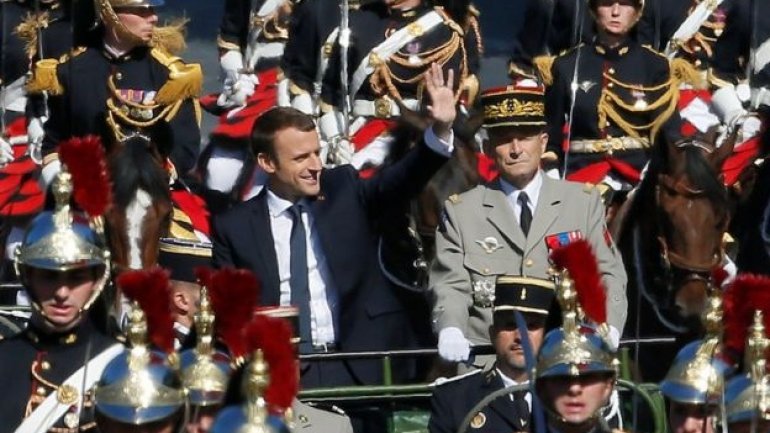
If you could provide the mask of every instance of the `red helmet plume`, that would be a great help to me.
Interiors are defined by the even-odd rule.
[[[76,137],[59,143],[58,150],[59,157],[72,177],[74,200],[82,209],[92,217],[103,216],[112,201],[112,188],[106,161],[105,153],[100,138],[94,135],[90,135],[82,138]]]
[[[248,354],[242,334],[244,327],[251,319],[258,300],[260,286],[258,280],[252,272],[245,270],[238,270],[231,268],[224,268],[215,272],[205,268],[197,268],[196,275],[199,279],[208,289],[210,298],[216,319],[215,326],[215,333],[228,348],[233,359]]]
[[[148,330],[149,339],[155,347],[167,353],[174,352],[174,336],[173,325],[174,321],[171,312],[170,305],[169,272],[159,267],[145,270],[134,270],[123,272],[117,279],[117,283],[126,297],[131,300],[137,302],[145,314]]]
[[[578,301],[587,318],[598,324],[605,323],[607,318],[606,305],[606,290],[602,281],[595,254],[587,241],[581,239],[570,243],[551,252],[551,260],[558,267],[567,270],[574,283]]]

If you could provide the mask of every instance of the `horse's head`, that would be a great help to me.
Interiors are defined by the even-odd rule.
[[[703,311],[711,284],[711,270],[722,263],[724,254],[722,246],[723,235],[727,229],[730,216],[727,193],[720,174],[722,164],[732,151],[735,140],[734,134],[719,147],[715,146],[716,134],[711,133],[702,138],[688,138],[668,146],[668,159],[665,170],[659,175],[656,191],[657,216],[660,230],[658,238],[661,246],[662,257],[670,273],[669,283],[671,300],[684,316],[698,315]]]

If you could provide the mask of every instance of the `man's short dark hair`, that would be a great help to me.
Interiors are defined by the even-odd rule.
[[[257,118],[253,126],[251,134],[251,145],[252,151],[255,156],[261,153],[266,153],[270,158],[275,159],[274,141],[276,132],[289,128],[295,128],[303,132],[308,132],[315,129],[315,124],[312,117],[294,108],[288,107],[277,107],[269,110]]]

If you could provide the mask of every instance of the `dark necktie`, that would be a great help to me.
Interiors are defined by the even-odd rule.
[[[297,307],[299,312],[299,321],[300,351],[305,353],[309,352],[312,345],[310,306],[309,291],[308,270],[306,236],[306,232],[301,215],[301,208],[299,204],[295,204],[289,208],[289,212],[292,216],[293,220],[293,224],[290,236],[290,276],[291,304]]]
[[[527,236],[529,232],[532,220],[532,213],[528,205],[529,200],[525,191],[521,191],[518,196],[517,201],[521,208],[521,211],[519,220],[521,229],[525,236]]]
[[[524,431],[529,431],[528,427],[530,416],[530,412],[529,405],[525,397],[528,391],[517,391],[512,393],[513,403],[515,410],[515,415],[518,419],[520,424],[518,427]]]

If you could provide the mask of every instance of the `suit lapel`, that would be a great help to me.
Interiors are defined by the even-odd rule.
[[[490,402],[489,408],[498,414],[504,420],[518,431],[527,431],[528,418],[522,419],[509,395],[502,395]],[[485,382],[485,386],[488,390],[485,395],[489,394],[504,387],[503,382],[496,369],[494,369],[486,373]]]
[[[533,215],[533,219],[528,238],[525,255],[533,249],[543,239],[551,225],[555,222],[561,211],[562,198],[558,192],[556,181],[543,174],[543,182],[535,211]]]
[[[261,267],[260,272],[264,279],[261,283],[264,285],[261,291],[261,305],[279,305],[280,301],[280,283],[278,269],[277,259],[274,246],[274,240],[272,232],[266,193],[267,188],[263,188],[259,195],[254,199],[253,216],[250,220],[252,234],[259,256],[256,266]]]
[[[504,193],[499,186],[499,182],[494,182],[486,188],[483,204],[487,213],[487,218],[509,242],[515,245],[522,251],[526,243],[526,239],[516,219]]]

